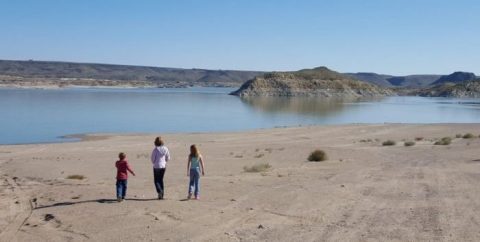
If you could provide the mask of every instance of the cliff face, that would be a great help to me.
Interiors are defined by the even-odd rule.
[[[451,83],[447,83],[440,85],[435,86],[431,88],[421,90],[416,94],[421,96],[430,97],[445,97],[468,98],[480,98],[480,78],[475,80],[467,81],[455,84]]]
[[[295,72],[277,72],[264,74],[264,77],[257,77],[244,83],[237,91],[231,93],[232,95],[245,96],[293,96],[316,97],[332,97],[345,98],[370,97],[394,95],[393,91],[389,89],[381,87],[361,81],[355,80],[350,77],[341,74],[330,70],[324,66],[319,68],[302,70]]]

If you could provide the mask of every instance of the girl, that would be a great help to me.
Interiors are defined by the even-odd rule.
[[[192,195],[192,193],[194,193],[195,199],[198,200],[199,198],[199,187],[200,171],[203,177],[204,173],[204,162],[202,157],[199,152],[198,148],[193,144],[190,148],[190,154],[188,158],[187,170],[187,174],[190,178],[188,195],[188,199],[191,199]]]

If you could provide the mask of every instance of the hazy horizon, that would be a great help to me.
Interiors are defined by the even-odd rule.
[[[476,30],[480,21],[480,3],[472,0],[450,1],[445,0],[397,1],[387,1],[373,0],[368,2],[348,1],[335,2],[325,1],[218,1],[198,2],[138,1],[134,2],[113,0],[72,2],[47,0],[43,1],[26,0],[15,2],[0,1],[0,26],[4,31],[4,36],[0,40],[0,59],[13,60],[28,60],[112,64],[196,69],[268,71],[289,71],[324,66],[339,72],[370,72],[393,75],[434,74],[449,74],[455,71],[464,71],[480,73],[480,49],[476,47],[480,40],[480,34]]]

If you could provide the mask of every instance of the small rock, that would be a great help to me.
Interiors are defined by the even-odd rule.
[[[15,201],[15,204],[19,204],[20,202],[19,201]]]
[[[261,223],[260,226],[259,224],[257,228],[260,229],[264,229],[264,227]]]
[[[341,187],[345,187],[346,186],[342,184]]]
[[[236,200],[235,199],[231,199],[230,201],[235,202]]]

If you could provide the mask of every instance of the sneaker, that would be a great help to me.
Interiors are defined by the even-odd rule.
[[[200,198],[197,194],[194,199],[196,200],[200,200]]]
[[[117,202],[122,202],[123,200],[123,199],[119,197],[118,199],[117,197]]]
[[[158,198],[159,200],[163,200],[163,195],[162,194],[158,194]]]
[[[189,193],[187,197],[187,199],[191,199],[192,195],[192,193]]]

